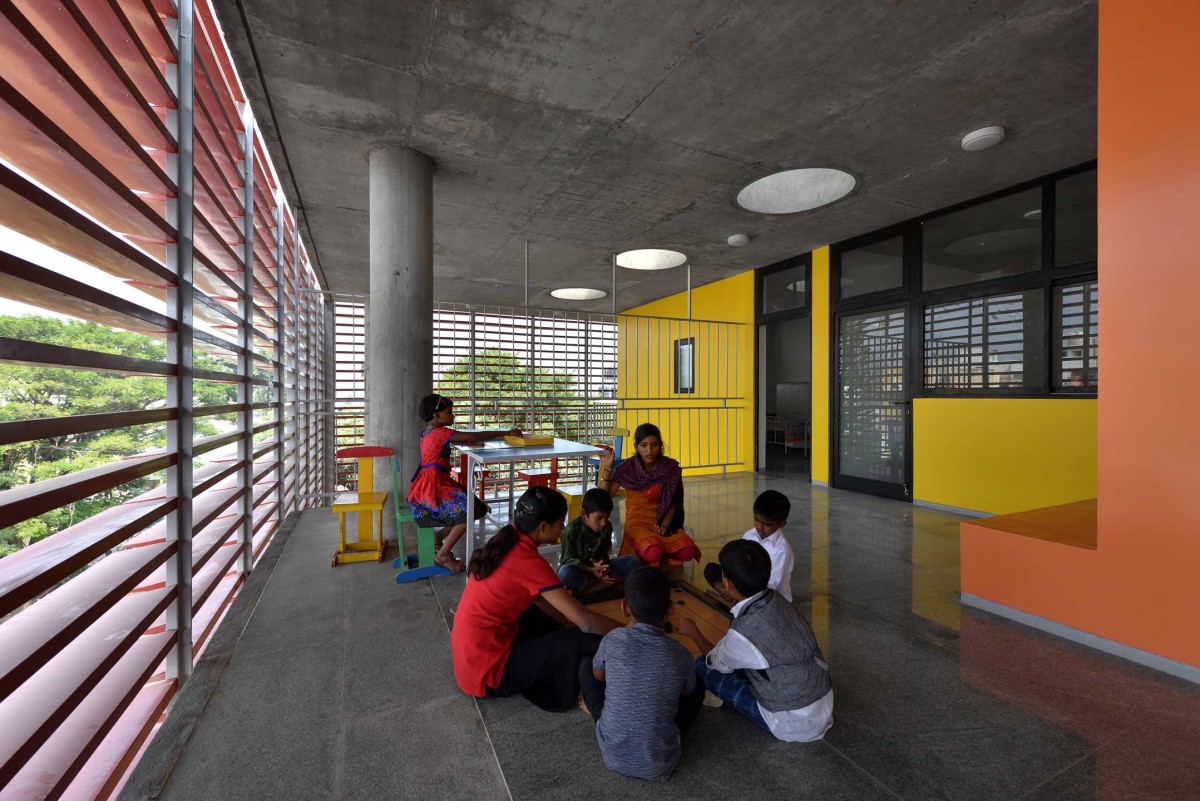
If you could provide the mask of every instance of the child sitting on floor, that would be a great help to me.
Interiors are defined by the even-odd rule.
[[[833,693],[827,665],[808,621],[778,593],[768,588],[772,562],[762,545],[744,539],[727,543],[719,553],[723,591],[735,600],[729,632],[715,645],[707,641],[690,618],[680,619],[679,631],[692,639],[703,655],[696,662],[697,674],[704,687],[781,740],[795,742],[818,741],[832,725]]]
[[[582,660],[578,668],[583,707],[597,723],[597,739],[606,767],[622,776],[663,781],[669,778],[681,755],[681,737],[699,715],[704,696],[703,689],[696,686],[696,674],[689,651],[664,633],[665,620],[670,610],[670,586],[664,574],[650,567],[639,567],[628,576],[621,608],[630,624],[605,635],[593,660]]]
[[[635,554],[610,559],[613,529],[610,519],[613,509],[613,499],[604,489],[594,488],[584,494],[581,506],[582,514],[570,522],[562,532],[558,576],[563,585],[574,594],[581,595],[610,587],[625,579],[641,562]]]
[[[769,554],[771,562],[771,573],[769,581],[769,588],[778,592],[790,603],[792,602],[791,579],[794,563],[792,548],[783,533],[790,511],[790,501],[786,496],[776,490],[766,490],[757,497],[753,506],[754,526],[743,535],[744,540],[756,542],[763,546]],[[709,562],[704,569],[705,579],[728,607],[735,602],[722,591],[722,572],[719,564]]]

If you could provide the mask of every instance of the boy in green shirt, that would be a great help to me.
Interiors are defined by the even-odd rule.
[[[564,586],[575,595],[581,595],[610,587],[620,582],[641,564],[636,554],[610,559],[613,529],[610,519],[614,502],[606,490],[595,488],[584,494],[581,505],[582,514],[570,522],[563,530],[561,537],[561,549],[558,575]]]

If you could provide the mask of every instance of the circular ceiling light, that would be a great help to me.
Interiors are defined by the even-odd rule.
[[[652,271],[669,269],[683,265],[688,261],[685,254],[675,251],[663,249],[638,249],[619,253],[616,259],[617,265],[628,269]]]
[[[969,152],[981,151],[997,145],[1005,139],[1006,131],[1002,126],[989,126],[971,132],[964,136],[961,143],[962,149]]]
[[[1038,208],[1026,212],[1022,215],[1024,220],[1035,221],[1042,219],[1042,210]]]
[[[728,237],[727,242],[731,247],[742,247],[749,243],[750,237],[742,232],[737,234],[734,234]]]
[[[550,293],[553,297],[566,300],[582,301],[599,299],[604,297],[608,294],[602,290],[586,288],[562,288],[554,290]]]
[[[856,179],[845,171],[829,168],[803,168],[779,172],[754,181],[743,188],[738,194],[736,200],[739,206],[749,211],[768,214],[788,214],[814,209],[831,203],[848,195],[856,187]]]

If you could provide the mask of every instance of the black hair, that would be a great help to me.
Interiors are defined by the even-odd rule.
[[[753,512],[764,520],[779,523],[787,520],[790,513],[791,504],[789,499],[783,494],[775,490],[766,490],[756,497],[753,507]]]
[[[611,514],[613,510],[613,501],[611,496],[607,490],[598,487],[588,490],[583,496],[581,502],[582,514],[589,514],[597,512],[602,512],[607,514]]]
[[[426,396],[421,399],[418,409],[418,414],[422,421],[426,422],[430,422],[437,413],[453,406],[453,401],[446,397],[435,393]]]
[[[748,540],[739,539],[730,542],[723,546],[718,557],[724,576],[728,578],[741,595],[748,598],[761,592],[768,588],[771,572],[771,562],[769,554],[761,544]]]
[[[651,423],[643,423],[635,429],[633,440],[635,446],[648,437],[653,436],[659,439],[660,443],[663,442],[660,429],[655,425]]]
[[[646,566],[637,568],[629,574],[624,583],[625,600],[635,622],[656,625],[661,624],[666,617],[670,602],[670,587],[667,577],[657,569]]]
[[[497,569],[505,557],[518,541],[518,532],[531,533],[542,523],[550,523],[563,520],[568,510],[567,500],[555,490],[542,486],[536,486],[525,490],[514,508],[514,523],[505,526],[481,548],[471,555],[468,572],[477,579],[485,579]]]

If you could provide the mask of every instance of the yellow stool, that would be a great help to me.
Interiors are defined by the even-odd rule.
[[[339,517],[339,547],[331,562],[331,566],[352,562],[382,561],[385,544],[383,537],[383,508],[388,497],[388,492],[373,492],[373,460],[377,457],[391,457],[393,452],[391,448],[372,446],[358,446],[339,450],[336,455],[340,458],[358,458],[358,492],[344,492],[335,497],[331,510]],[[346,517],[348,513],[357,513],[357,540],[351,543],[346,540]],[[378,537],[373,521],[378,518]]]
[[[568,522],[581,514],[581,508],[583,492],[579,485],[570,485],[568,486],[559,486],[555,487],[556,491],[568,502]]]

